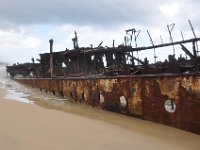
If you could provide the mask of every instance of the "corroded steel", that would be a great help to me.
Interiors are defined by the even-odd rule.
[[[95,48],[87,47],[81,47],[83,48],[76,47],[76,49],[70,50],[66,49],[65,51],[56,52],[52,52],[52,42],[50,45],[50,49],[51,53],[40,54],[40,63],[31,63],[19,64],[11,66],[7,66],[7,71],[13,78],[16,75],[22,75],[25,77],[43,78],[56,77],[70,77],[88,75],[86,76],[94,75],[98,75],[98,74],[107,76],[128,75],[158,74],[165,73],[178,73],[183,74],[188,73],[196,73],[200,71],[200,57],[197,57],[196,52],[196,48],[195,44],[199,39],[198,38],[177,42],[176,44],[181,44],[182,48],[191,59],[187,59],[187,57],[182,57],[176,58],[175,55],[168,55],[168,61],[167,59],[163,62],[155,62],[154,64],[150,64],[147,57],[142,60],[133,56],[133,52],[141,50],[151,49],[151,47],[147,47],[133,48],[129,46],[107,47],[99,47]],[[182,44],[186,42],[190,42],[193,46],[193,54]],[[158,47],[174,45],[175,43],[169,43],[167,44],[157,45]]]
[[[40,54],[39,64],[33,63],[19,64],[11,66],[7,66],[7,71],[11,77],[20,82],[64,98],[69,97],[76,101],[88,104],[92,106],[141,118],[173,126],[199,134],[200,134],[200,58],[197,54],[198,50],[197,43],[200,39],[196,37],[192,39],[156,45],[152,42],[152,46],[134,48],[128,44],[110,47],[102,47],[101,44],[97,47],[79,47],[77,33],[73,39],[74,49],[56,52]],[[175,57],[175,54],[171,55],[169,54],[167,59],[163,61],[157,62],[151,64],[146,56],[143,60],[133,54],[135,52],[152,49],[154,49],[154,60],[156,60],[155,49],[168,46],[180,45],[190,60],[185,56]],[[192,44],[192,52],[182,44]],[[13,78],[18,74],[28,78]]]
[[[79,79],[75,78],[63,79],[17,79],[21,83],[30,85],[59,96],[66,97],[71,97],[76,101],[86,103],[96,107],[121,113],[128,115],[137,117],[172,126],[200,134],[200,77],[195,75],[162,75],[158,76],[134,76],[111,77],[109,78],[87,78]],[[165,101],[169,100],[175,102],[176,107],[174,113],[167,112],[165,108]]]

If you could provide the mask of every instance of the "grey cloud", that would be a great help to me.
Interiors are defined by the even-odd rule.
[[[162,28],[162,26],[172,22],[179,24],[187,24],[187,20],[191,19],[192,23],[197,26],[200,25],[200,20],[199,22],[200,14],[198,11],[200,4],[200,0],[177,0],[180,4],[181,8],[179,14],[173,19],[166,18],[160,11],[160,6],[170,4],[177,1],[171,0],[0,0],[0,28],[15,28],[19,26],[36,25],[54,24],[59,25],[66,24],[77,25],[98,26],[109,29],[118,26],[126,24],[142,26],[154,27],[158,26]]]
[[[155,1],[142,0],[107,0],[47,0],[0,0],[0,21],[1,19],[0,25],[21,25],[53,23],[63,24],[68,23],[68,24],[87,25],[95,25],[106,26],[119,24],[136,22],[142,24],[146,23],[150,24],[160,19],[159,14],[159,5],[165,1],[153,0]]]

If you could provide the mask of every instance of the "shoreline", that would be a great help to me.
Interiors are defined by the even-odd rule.
[[[5,99],[6,89],[0,88],[0,118],[1,122],[0,129],[0,149],[7,150],[23,150],[27,149],[32,150],[57,149],[61,150],[68,149],[94,149],[98,150],[103,149],[107,150],[125,149],[129,150],[134,149],[146,149],[150,150],[161,149],[165,150],[172,149],[181,150],[196,149],[200,149],[200,136],[186,131],[138,119],[132,118],[129,119],[125,116],[120,116],[109,121],[109,117],[103,120],[94,118],[90,116],[86,116],[63,110],[42,106],[36,103],[31,104]],[[121,119],[121,122],[117,122]],[[106,113],[101,114],[105,115]]]

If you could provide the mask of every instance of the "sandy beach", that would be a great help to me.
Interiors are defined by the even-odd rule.
[[[200,136],[192,133],[170,127],[132,118],[130,120],[127,124],[116,124],[112,122],[100,120],[98,119],[87,117],[50,108],[45,108],[35,104],[28,104],[11,100],[4,98],[6,90],[0,87],[0,149],[3,150],[67,150],[65,149],[74,150],[82,149],[105,150],[161,150],[159,149],[166,150],[200,150]]]

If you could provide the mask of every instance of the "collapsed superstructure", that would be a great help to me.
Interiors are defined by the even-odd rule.
[[[32,63],[18,64],[7,66],[7,71],[12,78],[22,83],[30,85],[62,97],[70,97],[79,102],[84,102],[93,106],[125,114],[132,116],[136,116],[144,119],[162,123],[184,129],[196,133],[200,134],[200,59],[198,55],[198,42],[200,38],[197,38],[190,23],[195,38],[174,42],[172,38],[170,27],[168,26],[171,42],[157,45],[154,44],[148,31],[152,46],[145,47],[133,47],[128,42],[134,39],[136,44],[137,34],[135,29],[126,30],[126,33],[131,33],[129,38],[125,37],[125,44],[116,47],[113,40],[113,47],[104,47],[100,44],[96,47],[78,47],[78,38],[76,32],[73,40],[74,49],[57,52],[53,52],[53,39],[49,40],[50,44],[50,53],[40,54],[39,64],[32,59]],[[187,57],[183,57],[175,58],[175,54],[169,55],[167,59],[162,62],[157,62],[155,57],[155,63],[150,63],[147,57],[141,60],[133,54],[142,51],[165,47],[179,45]],[[187,49],[186,44],[191,44],[193,49]],[[15,78],[19,73],[24,78]]]
[[[78,48],[71,50],[64,50],[66,51],[48,53],[40,54],[40,63],[34,63],[16,64],[12,66],[7,66],[7,72],[13,77],[17,74],[21,74],[24,76],[30,76],[31,73],[35,78],[46,78],[51,77],[51,72],[53,77],[58,77],[90,75],[102,75],[106,76],[121,75],[132,75],[151,74],[174,73],[199,73],[200,57],[197,56],[196,43],[200,38],[191,39],[172,43],[158,45],[147,47],[133,48],[128,46],[110,47],[100,47],[92,48],[88,47]],[[134,52],[167,46],[171,45],[181,45],[181,49],[191,58],[187,59],[183,57],[176,59],[174,55],[169,55],[167,60],[163,62],[158,62],[154,64],[150,64],[147,58],[141,60],[131,55],[131,53]],[[192,53],[183,44],[186,43],[192,43],[193,47]],[[51,67],[50,62],[50,59],[52,55],[53,63]],[[52,73],[49,68],[53,68]]]

